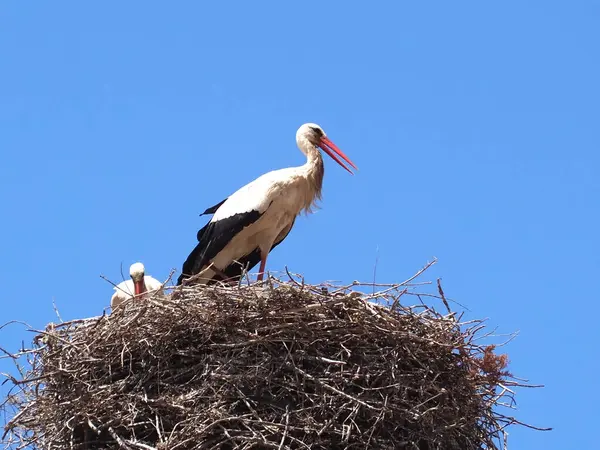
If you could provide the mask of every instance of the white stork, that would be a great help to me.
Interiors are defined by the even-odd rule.
[[[111,299],[111,309],[115,308],[126,300],[144,293],[154,291],[158,291],[159,295],[163,295],[162,287],[162,283],[150,276],[145,275],[145,266],[140,262],[130,265],[130,274],[131,280],[123,281],[114,288],[116,292],[113,295]]]
[[[220,280],[239,278],[244,270],[250,270],[260,261],[258,280],[263,280],[268,253],[284,240],[290,231],[298,214],[302,211],[309,212],[316,201],[320,199],[324,172],[324,164],[318,146],[352,175],[352,172],[337,156],[343,159],[356,169],[358,169],[343,152],[328,138],[322,128],[316,124],[308,123],[301,126],[296,132],[296,141],[299,148],[307,157],[305,165],[268,172],[240,189],[218,204],[208,209],[203,214],[213,214],[212,218],[197,234],[198,243],[183,265],[182,272],[178,280],[178,286],[187,278],[199,274],[195,279],[202,284],[208,284]]]

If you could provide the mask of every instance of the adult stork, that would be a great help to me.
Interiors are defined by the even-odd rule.
[[[341,158],[357,170],[354,164],[327,136],[321,127],[312,123],[305,123],[297,130],[296,141],[299,148],[307,157],[305,165],[272,171],[265,174],[241,188],[224,200],[201,214],[213,214],[212,218],[197,234],[198,243],[182,266],[182,273],[178,279],[178,286],[185,279],[195,275],[198,282],[202,284],[208,284],[221,280],[240,278],[244,270],[250,270],[260,261],[258,280],[263,280],[268,253],[284,240],[292,228],[296,218],[303,211],[310,213],[316,201],[320,199],[324,173],[324,164],[319,147],[346,170],[352,174]]]
[[[139,295],[143,294],[147,292],[156,291],[161,295],[163,294],[162,287],[162,283],[150,276],[145,275],[145,266],[140,262],[136,262],[130,266],[130,274],[131,280],[123,281],[114,288],[116,292],[113,295],[111,299],[111,309],[115,308],[126,300]]]

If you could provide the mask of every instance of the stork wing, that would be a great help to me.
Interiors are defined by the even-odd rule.
[[[218,209],[229,199],[227,198],[213,206],[208,208],[202,213],[199,215],[201,216],[209,214],[215,214]],[[198,242],[201,242],[202,236],[207,228],[208,223],[207,225],[200,229],[197,234],[197,238]]]
[[[226,202],[228,198],[225,199],[217,204],[209,208],[208,208],[202,213],[199,215],[201,216],[209,214],[214,214],[218,209],[218,208]]]
[[[178,280],[179,285],[185,278],[196,274],[203,270],[231,240],[235,236],[245,228],[257,221],[267,210],[272,203],[272,196],[277,194],[272,188],[285,173],[285,169],[267,173],[241,188],[225,200],[219,204],[206,210],[214,215],[210,222],[198,231],[197,235],[198,243],[183,265],[181,274]]]
[[[261,258],[259,249],[257,248],[247,255],[229,265],[223,272],[229,278],[234,279],[241,276],[244,270],[248,271],[248,272],[260,262]],[[282,242],[288,236],[296,220],[294,219],[287,229],[284,229],[271,248],[270,252]],[[213,279],[218,279],[220,278],[217,274]]]
[[[199,273],[228,243],[231,239],[246,227],[250,225],[260,218],[264,214],[254,210],[245,213],[237,214],[221,220],[209,222],[201,229],[197,232],[198,243],[192,251],[184,263],[182,269],[182,273],[177,281],[180,285],[185,277]]]

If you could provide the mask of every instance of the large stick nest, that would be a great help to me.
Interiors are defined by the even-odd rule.
[[[40,333],[32,349],[18,353],[28,361],[20,379],[9,376],[15,387],[8,398],[13,416],[5,430],[4,443],[42,449],[248,449],[252,448],[297,449],[387,448],[428,449],[495,449],[503,446],[502,429],[517,420],[499,413],[496,404],[512,402],[512,386],[520,385],[506,371],[506,356],[494,354],[494,347],[480,347],[475,340],[483,328],[481,321],[462,323],[456,313],[441,314],[421,303],[413,308],[400,304],[412,293],[409,283],[394,285],[372,295],[351,292],[355,285],[338,288],[305,285],[293,279],[286,282],[272,279],[264,284],[202,287],[180,287],[178,297],[135,299],[125,303],[110,315],[55,324]]]

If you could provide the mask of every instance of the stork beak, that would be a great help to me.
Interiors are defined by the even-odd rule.
[[[327,137],[322,137],[320,140],[320,148],[324,151],[333,159],[346,170],[351,174],[353,173],[338,157],[338,156],[342,158],[351,165],[354,169],[359,170],[350,159]]]
[[[134,280],[134,295],[137,296],[145,292],[145,287],[143,278],[140,280]]]

